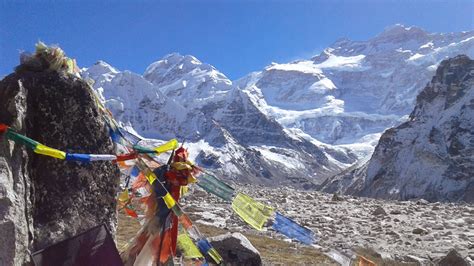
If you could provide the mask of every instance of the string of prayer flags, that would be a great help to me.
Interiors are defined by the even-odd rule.
[[[149,182],[153,187],[158,197],[161,197],[164,201],[168,209],[171,209],[188,233],[192,238],[198,241],[197,245],[203,254],[207,254],[219,265],[223,260],[219,254],[206,239],[202,237],[201,233],[199,231],[192,223],[188,216],[182,211],[180,206],[176,202],[170,193],[166,189],[156,176],[146,164],[142,158],[139,158],[137,165],[147,178]]]
[[[112,161],[117,160],[117,156],[110,154],[87,154],[69,153],[49,147],[16,132],[8,128],[6,135],[8,139],[12,140],[17,143],[20,143],[33,150],[35,153],[49,156],[55,158],[63,160],[74,161],[78,161],[86,163],[93,161]],[[127,157],[124,154],[123,157]]]
[[[268,220],[273,213],[274,212],[273,208],[256,201],[250,197],[242,193],[238,193],[232,202],[232,209],[246,222],[254,228],[258,230],[262,230],[263,226]]]
[[[291,219],[284,216],[278,212],[276,212],[275,220],[274,221],[272,227],[275,230],[290,238],[297,240],[303,243],[308,245],[312,245],[316,241],[315,236],[313,231],[298,224]]]
[[[218,264],[224,261],[219,254],[201,234],[195,225],[194,226],[188,216],[184,213],[171,195],[160,181],[156,182],[157,177],[147,164],[144,158],[151,159],[153,163],[155,161],[147,155],[150,153],[145,148],[142,150],[147,152],[140,152],[140,149],[135,149],[136,145],[132,147],[139,153],[144,153],[145,157],[137,157],[137,164],[135,165],[141,173],[145,176],[149,184],[153,186],[153,190],[155,190],[156,194],[164,200],[167,207],[172,210],[191,238],[192,238],[196,241],[201,241],[201,247],[205,243],[206,250],[205,254],[207,254]],[[172,139],[166,143],[154,149],[153,154],[164,152],[178,148],[178,143],[176,139]],[[112,123],[116,124],[110,114],[108,117]],[[125,138],[123,134],[121,134],[123,139],[130,144],[130,141]]]
[[[180,249],[183,253],[185,258],[188,259],[199,259],[204,257],[188,235],[184,232],[183,232],[178,235],[177,240],[177,244]]]
[[[197,184],[202,188],[209,193],[211,193],[222,199],[226,201],[232,201],[235,192],[234,188],[231,187],[225,183],[213,176],[208,174],[203,173],[199,178]]]

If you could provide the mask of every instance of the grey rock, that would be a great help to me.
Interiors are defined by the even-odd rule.
[[[333,201],[342,201],[345,199],[338,194],[339,193],[334,193],[331,199]]]
[[[419,205],[426,205],[430,203],[426,200],[424,199],[420,199],[416,201],[416,204]]]
[[[412,230],[412,233],[415,234],[424,235],[428,234],[428,231],[424,229],[420,228],[416,228]]]
[[[0,246],[0,260],[7,265],[21,265],[29,262],[29,253],[103,223],[115,232],[116,218],[116,206],[115,195],[118,189],[119,179],[118,167],[109,162],[97,162],[85,165],[60,160],[37,154],[21,145],[0,137],[0,232],[2,239]],[[4,78],[0,83],[0,123],[8,124],[17,131],[46,145],[57,149],[79,153],[102,153],[109,154],[114,152],[114,146],[109,137],[108,130],[100,115],[91,90],[85,82],[72,75],[41,69],[33,71],[27,67],[20,67],[18,71]]]
[[[453,249],[449,251],[449,252],[446,256],[440,259],[438,263],[439,266],[468,266],[471,264],[465,260],[455,249]]]
[[[227,265],[249,265],[253,266],[262,265],[262,261],[260,255],[258,251],[250,242],[245,236],[240,233],[226,233],[228,234],[220,235],[215,237],[209,238],[209,240],[213,246],[219,253],[223,258]]]
[[[382,216],[386,216],[387,214],[383,207],[379,206],[375,206],[377,207],[372,211],[372,215],[377,216],[381,215]]]
[[[393,209],[395,210],[390,211],[390,214],[392,214],[396,215],[401,214],[401,211],[397,209]]]

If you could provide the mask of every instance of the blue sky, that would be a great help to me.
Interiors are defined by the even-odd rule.
[[[422,1],[407,0],[401,1],[363,0],[339,1],[335,0],[311,1],[294,0],[278,1],[244,1],[222,0],[194,1],[105,1],[47,1],[43,0],[25,1],[10,1],[0,0],[0,77],[9,73],[18,63],[18,50],[32,51],[37,40],[60,45],[70,57],[76,58],[80,67],[87,67],[101,59],[122,70],[127,69],[141,74],[149,64],[172,52],[194,55],[203,62],[210,63],[232,79],[236,79],[252,71],[257,71],[272,62],[285,62],[300,58],[310,58],[342,36],[355,40],[365,40],[381,32],[386,26],[399,23],[409,26],[416,25],[432,32],[448,32],[474,29],[474,0]]]

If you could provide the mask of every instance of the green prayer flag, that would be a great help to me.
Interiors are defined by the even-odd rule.
[[[8,139],[12,140],[17,143],[20,143],[24,145],[33,150],[35,150],[38,144],[40,144],[40,143],[27,137],[17,133],[10,129],[9,128],[6,135]]]
[[[232,199],[234,195],[235,190],[231,187],[225,183],[221,181],[212,175],[204,174],[198,178],[198,182],[197,184],[206,191],[215,195],[227,201],[232,201]]]
[[[137,152],[142,153],[156,153],[156,151],[152,149],[148,148],[138,145],[134,145],[133,147]]]

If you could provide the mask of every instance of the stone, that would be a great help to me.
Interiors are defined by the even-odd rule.
[[[426,200],[424,199],[420,199],[416,201],[416,204],[419,205],[427,205],[430,203]]]
[[[209,238],[209,240],[212,245],[219,253],[223,258],[227,265],[250,265],[254,266],[262,265],[262,261],[260,255],[258,251],[250,242],[245,236],[240,233],[228,233],[226,234],[217,236]]]
[[[342,201],[345,199],[338,194],[339,193],[334,193],[331,200],[334,201]]]
[[[446,256],[440,259],[438,263],[439,266],[469,266],[470,264],[454,249],[453,249],[449,251],[449,252]]]
[[[428,231],[424,229],[420,228],[416,228],[412,230],[412,233],[415,234],[424,235],[428,234]]]
[[[390,214],[398,215],[401,214],[401,211],[397,209],[393,209],[395,210],[390,211]]]
[[[386,216],[387,214],[385,210],[380,206],[375,206],[377,207],[373,210],[372,215],[377,216]]]
[[[30,253],[101,224],[106,224],[111,231],[115,233],[116,221],[116,203],[115,196],[118,191],[120,173],[117,166],[109,162],[96,162],[86,165],[61,160],[37,154],[23,145],[15,143],[0,135],[0,234],[2,238],[0,245],[0,261],[5,265],[24,265],[30,262]],[[18,132],[53,148],[79,153],[114,154],[114,145],[109,136],[108,128],[100,114],[93,93],[87,83],[73,75],[40,68],[32,71],[27,67],[23,67],[0,81],[0,122],[9,125]]]

